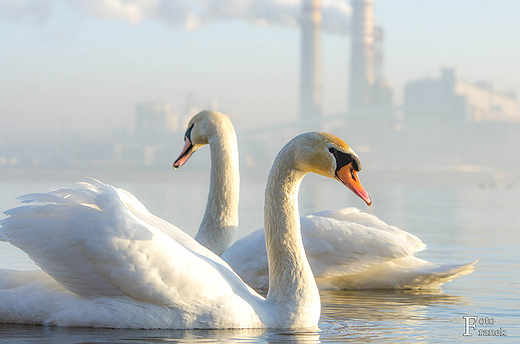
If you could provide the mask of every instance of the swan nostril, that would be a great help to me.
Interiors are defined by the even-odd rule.
[[[352,179],[355,181],[356,181],[356,175],[354,169],[352,168],[350,172],[351,174]]]

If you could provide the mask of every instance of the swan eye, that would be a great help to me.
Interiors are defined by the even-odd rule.
[[[194,122],[187,130],[185,134],[185,140],[187,139],[191,141],[191,133],[194,126]]]
[[[352,178],[355,180],[358,178],[354,175],[361,170],[361,164],[359,160],[355,154],[343,152],[332,147],[328,149],[333,155],[336,160],[336,165],[337,163],[336,170],[338,171],[342,168],[350,164],[352,164],[349,167]]]

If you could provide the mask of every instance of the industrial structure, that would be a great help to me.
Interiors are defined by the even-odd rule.
[[[406,85],[403,105],[394,105],[392,87],[385,77],[384,64],[384,30],[374,22],[373,0],[351,0],[352,14],[350,25],[351,48],[349,86],[346,110],[334,115],[324,116],[322,108],[322,85],[321,0],[302,0],[301,24],[301,53],[299,118],[297,122],[289,122],[266,127],[259,127],[240,133],[241,160],[246,167],[256,170],[267,163],[287,140],[303,131],[326,130],[349,139],[368,166],[399,166],[403,164],[434,166],[490,165],[520,168],[520,158],[516,148],[520,146],[520,108],[517,96],[514,92],[497,92],[489,82],[467,82],[458,78],[454,69],[442,69],[440,77],[413,80]],[[135,129],[133,133],[122,130],[109,141],[94,140],[78,143],[75,137],[73,141],[59,144],[52,149],[44,148],[36,154],[27,152],[25,146],[15,147],[0,144],[0,166],[82,166],[171,168],[171,159],[178,153],[171,142],[181,142],[186,126],[191,117],[204,108],[218,109],[215,101],[203,108],[194,93],[187,93],[185,100],[185,107],[180,116],[173,112],[170,104],[149,102],[135,104]]]
[[[441,78],[425,78],[409,82],[405,89],[405,107],[408,121],[422,120],[426,117],[435,117],[449,123],[457,123],[502,122],[520,122],[519,108],[516,94],[512,92],[506,93],[500,93],[495,91],[489,82],[468,83],[457,78],[455,70],[451,68],[446,68],[441,71]]]
[[[349,112],[356,111],[368,107],[371,96],[371,88],[374,83],[374,24],[373,5],[372,0],[352,0],[351,44],[350,81],[348,104]]]
[[[352,0],[352,7],[351,32],[351,46],[350,77],[348,101],[348,112],[351,116],[364,116],[368,113],[389,114],[389,110],[393,105],[391,84],[385,79],[383,64],[384,64],[383,45],[384,33],[382,28],[376,25],[373,10],[373,0]]]
[[[174,132],[178,130],[178,122],[177,115],[172,110],[170,104],[164,103],[146,102],[148,103],[137,103],[135,109],[135,135],[142,144],[151,145],[162,145],[169,132]]]
[[[503,147],[518,146],[518,130],[520,123],[519,103],[516,94],[496,92],[490,83],[484,82],[472,83],[460,80],[453,69],[443,69],[440,78],[425,78],[409,82],[406,86],[404,104],[397,106],[393,103],[393,89],[384,72],[384,30],[374,21],[373,0],[351,0],[352,14],[350,25],[351,50],[348,94],[346,112],[333,116],[323,116],[322,110],[321,41],[321,0],[303,0],[301,23],[302,34],[299,129],[310,130],[331,129],[352,139],[357,145],[356,149],[364,153],[367,161],[379,162],[402,160],[395,157],[402,153],[418,164],[445,164],[478,163],[480,158],[479,153],[497,151],[503,152],[501,160],[496,156],[497,163],[520,164],[520,160]],[[297,133],[288,131],[298,128],[294,124],[254,130],[260,135],[270,135],[269,143]],[[442,161],[435,161],[436,157],[442,157]],[[459,146],[459,151],[451,148]]]
[[[391,117],[393,102],[393,93],[390,84],[384,76],[383,33],[382,28],[375,25],[373,10],[373,0],[352,0],[352,17],[350,25],[351,39],[350,79],[348,99],[348,110],[349,118],[367,116],[367,114],[383,114],[387,117]],[[301,27],[301,46],[299,118],[300,126],[303,130],[314,129],[321,129],[323,120],[322,113],[322,91],[321,28],[322,20],[321,9],[321,0],[303,0],[300,23]]]
[[[301,47],[300,100],[300,122],[303,130],[307,130],[312,128],[317,129],[322,112],[322,86],[321,63],[321,0],[303,0],[301,20]]]

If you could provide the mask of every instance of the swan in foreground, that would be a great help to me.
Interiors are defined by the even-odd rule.
[[[416,236],[389,225],[374,216],[354,208],[321,211],[301,218],[303,241],[312,270],[320,289],[407,289],[434,288],[453,279],[473,272],[475,263],[457,265],[437,264],[415,257],[415,253],[425,249],[426,245]],[[243,280],[256,290],[266,291],[269,284],[268,263],[263,229],[258,230],[229,246],[238,224],[239,175],[237,139],[233,126],[226,115],[212,111],[203,111],[192,118],[185,135],[185,146],[173,167],[178,168],[187,162],[193,152],[209,143],[211,151],[211,180],[207,206],[196,240],[223,258]],[[352,178],[357,179],[356,173],[361,167],[358,158],[352,153],[350,164]],[[370,197],[352,190],[370,206]]]
[[[0,232],[3,239],[26,252],[43,271],[0,271],[0,321],[5,322],[121,328],[215,329],[224,328],[300,328],[317,326],[320,313],[320,297],[302,244],[297,201],[298,190],[303,177],[310,172],[337,179],[365,199],[370,199],[352,171],[352,163],[358,159],[349,146],[337,137],[324,133],[308,133],[295,137],[278,153],[268,178],[265,197],[265,230],[270,279],[269,291],[265,299],[242,281],[223,260],[176,227],[153,215],[130,193],[96,181],[75,189],[64,188],[44,193],[21,196],[22,201],[30,204],[7,211]]]

